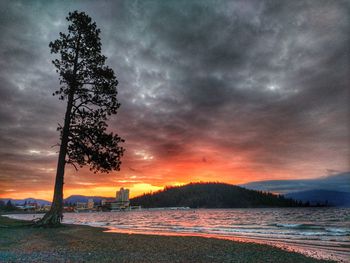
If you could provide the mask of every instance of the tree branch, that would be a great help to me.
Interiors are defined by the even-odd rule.
[[[77,172],[78,170],[78,169],[74,163],[75,162],[68,161],[67,163],[72,165],[75,169]]]
[[[84,82],[79,84],[86,85],[97,85],[97,83],[91,82]]]
[[[73,116],[77,110],[82,106],[90,110],[91,111],[92,111],[94,110],[86,105],[83,105],[88,102],[94,103],[90,100],[85,100],[83,101],[77,106],[73,105],[74,109],[72,113]]]

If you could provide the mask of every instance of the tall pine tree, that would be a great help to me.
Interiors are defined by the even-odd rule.
[[[41,225],[59,225],[63,217],[63,191],[65,164],[71,164],[77,169],[87,164],[93,172],[107,172],[120,169],[121,160],[124,150],[120,145],[124,140],[116,134],[107,132],[107,122],[109,115],[116,114],[120,105],[117,99],[117,86],[118,82],[112,69],[105,65],[106,57],[101,52],[100,31],[88,15],[83,12],[74,11],[68,15],[67,20],[69,24],[67,34],[61,32],[59,38],[49,44],[52,53],[57,54],[58,58],[52,62],[60,76],[60,88],[52,95],[58,95],[59,99],[67,101],[66,111],[63,126],[59,125],[60,137],[60,144],[53,201],[50,211],[37,223]]]

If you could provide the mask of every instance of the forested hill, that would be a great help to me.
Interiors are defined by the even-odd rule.
[[[201,208],[235,208],[258,207],[290,207],[301,206],[301,204],[291,199],[287,199],[282,196],[278,196],[273,194],[250,190],[238,186],[222,183],[192,183],[187,185],[176,187],[167,187],[163,190],[156,192],[147,194],[131,199],[131,205],[140,205],[147,208],[154,207],[174,207],[178,206],[182,207]]]

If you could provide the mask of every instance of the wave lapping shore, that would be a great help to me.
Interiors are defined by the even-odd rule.
[[[329,259],[346,262],[350,262],[350,208],[273,208],[247,209],[219,209],[155,210],[146,210],[125,212],[87,213],[66,213],[64,219],[64,223],[94,226],[107,228],[109,232],[123,233],[148,234],[180,236],[196,236],[225,239],[271,245],[291,251],[296,251],[305,255],[323,259]],[[13,215],[13,218],[22,219],[34,219],[43,215],[27,214],[29,215]]]
[[[302,262],[309,263],[330,261],[313,259],[300,254],[279,249],[270,246],[251,243],[234,242],[226,240],[198,237],[170,236],[163,236],[132,234],[105,233],[103,228],[73,225],[67,225],[57,228],[35,228],[28,226],[28,222],[16,220],[0,216],[0,262],[287,262]]]

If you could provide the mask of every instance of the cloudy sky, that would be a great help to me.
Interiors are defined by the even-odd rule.
[[[95,175],[84,169],[76,172],[71,168],[66,169],[65,194],[114,195],[114,191],[121,186],[130,187],[133,195],[171,185],[197,181],[220,181],[238,184],[261,180],[304,179],[350,171],[349,74],[349,58],[350,6],[348,1],[245,1],[154,1],[11,1],[0,2],[0,174],[0,197],[38,197],[50,200],[53,188],[58,148],[53,147],[58,141],[57,123],[62,123],[66,104],[51,95],[58,87],[58,77],[51,62],[54,57],[49,52],[48,43],[57,38],[60,31],[65,32],[68,27],[65,18],[70,11],[84,11],[91,16],[101,30],[102,52],[108,57],[107,64],[114,69],[119,81],[119,99],[122,105],[117,116],[111,119],[109,128],[124,138],[126,151],[121,171],[106,175]]]

